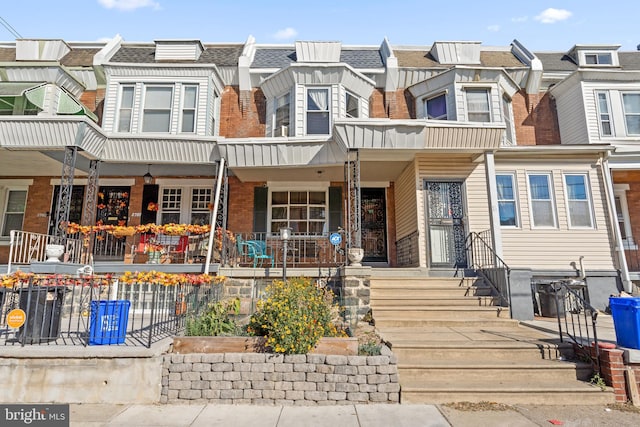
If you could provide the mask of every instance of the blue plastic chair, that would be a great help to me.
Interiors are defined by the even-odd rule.
[[[271,267],[273,268],[275,264],[274,257],[267,253],[266,242],[261,240],[243,240],[241,236],[237,236],[236,240],[238,251],[241,256],[245,256],[253,262],[253,268],[262,267],[265,261],[266,260],[270,260]]]

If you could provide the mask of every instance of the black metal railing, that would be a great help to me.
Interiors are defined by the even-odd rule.
[[[150,346],[161,339],[183,333],[187,316],[198,314],[210,302],[220,299],[222,285],[218,283],[166,285],[157,283],[120,283],[108,277],[90,276],[86,277],[54,276],[25,276],[24,280],[19,280],[11,287],[0,287],[0,343],[6,345],[82,345],[121,344],[131,346]]]
[[[568,337],[579,347],[592,357],[598,373],[600,372],[599,365],[599,348],[597,334],[597,322],[598,310],[589,304],[586,284],[583,280],[568,279],[550,282],[549,286],[549,290],[553,296],[558,324],[559,335],[561,342],[564,342],[564,336]],[[592,345],[595,350],[595,356],[588,350]]]
[[[413,267],[419,265],[419,234],[417,230],[407,235],[396,241],[396,255],[399,268],[400,267]]]
[[[510,269],[507,265],[495,252],[490,244],[487,240],[489,233],[483,232],[484,233],[471,232],[467,237],[466,244],[469,266],[474,269],[479,276],[491,287],[493,291],[499,298],[498,305],[506,307],[510,306],[511,299],[510,290]]]

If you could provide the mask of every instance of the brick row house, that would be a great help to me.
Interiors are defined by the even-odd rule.
[[[592,303],[603,309],[610,294],[632,286],[634,264],[623,254],[638,250],[632,236],[639,233],[633,211],[639,179],[633,142],[637,131],[636,53],[618,53],[616,47],[575,46],[568,54],[532,53],[516,40],[509,46],[489,47],[477,42],[435,42],[430,46],[393,46],[385,38],[379,46],[347,46],[337,42],[299,41],[291,45],[260,45],[251,37],[238,44],[209,44],[194,40],[159,40],[148,43],[128,43],[118,37],[105,43],[69,43],[59,40],[20,40],[0,46],[0,263],[9,263],[9,236],[12,229],[44,234],[57,234],[59,192],[68,193],[68,222],[128,226],[149,223],[209,224],[221,169],[228,175],[219,208],[233,241],[264,242],[264,252],[236,254],[226,272],[276,278],[286,262],[300,274],[329,276],[348,262],[344,253],[362,251],[364,267],[353,267],[356,275],[374,276],[378,270],[407,269],[420,276],[459,274],[474,267],[467,245],[472,237],[483,241],[511,270],[512,316],[523,319],[533,317],[531,283],[538,279],[587,276]],[[131,269],[127,262],[149,262],[139,250],[140,236],[127,236],[93,243],[95,271]],[[181,261],[152,267],[176,271],[201,271],[208,261],[194,251],[207,246],[186,236],[172,242],[172,251],[182,253]],[[289,252],[283,251],[280,229],[290,228]]]

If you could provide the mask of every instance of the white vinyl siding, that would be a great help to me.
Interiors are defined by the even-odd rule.
[[[558,122],[560,133],[560,139],[563,144],[583,144],[590,141],[590,136],[594,139],[599,139],[599,131],[596,117],[594,95],[592,90],[590,94],[586,91],[582,91],[580,85],[570,89],[560,97],[556,97],[556,104],[558,115]],[[588,122],[586,117],[593,117],[593,120]],[[589,103],[585,100],[588,95],[590,98]],[[593,126],[593,130],[587,127],[589,124]],[[590,111],[586,112],[585,107],[589,108]]]
[[[511,99],[504,94],[501,101],[502,111],[502,117],[505,124],[505,130],[504,145],[515,145],[515,134],[513,124],[513,118],[512,103]]]
[[[606,208],[606,199],[601,190],[603,186],[600,172],[591,162],[596,163],[586,158],[584,160],[572,159],[568,163],[565,159],[537,161],[496,160],[496,174],[509,172],[515,174],[519,200],[521,228],[505,227],[501,229],[504,261],[512,268],[555,269],[563,270],[572,269],[571,263],[577,263],[580,256],[585,256],[584,262],[592,269],[615,269],[615,261],[612,254],[613,237],[611,233]],[[558,228],[534,228],[531,220],[531,207],[527,196],[528,188],[527,178],[529,173],[550,173],[556,193]],[[564,174],[586,174],[591,194],[594,228],[570,228],[568,219],[569,211],[564,193],[563,178]]]

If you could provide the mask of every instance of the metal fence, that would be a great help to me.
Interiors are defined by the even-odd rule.
[[[419,265],[419,235],[418,231],[415,231],[400,239],[396,243],[396,249],[398,266],[403,267],[414,267]]]
[[[511,305],[510,275],[510,269],[507,265],[495,252],[490,244],[490,241],[484,240],[490,238],[490,234],[486,232],[478,233],[473,232],[468,235],[466,246],[470,265],[476,272],[493,290],[499,298],[499,306],[507,307]]]
[[[214,283],[167,286],[159,284],[142,283],[124,284],[106,277],[32,276],[25,280],[18,282],[11,288],[0,288],[0,343],[6,345],[92,345],[115,344],[150,347],[154,342],[182,333],[188,316],[199,314],[208,303],[220,299],[222,285]]]

